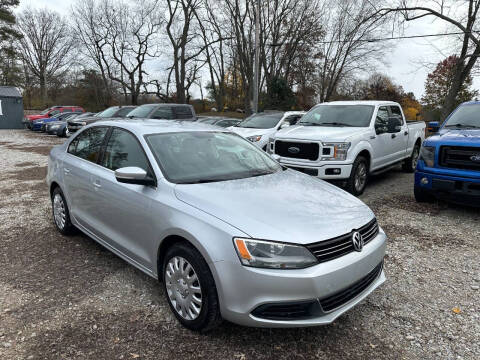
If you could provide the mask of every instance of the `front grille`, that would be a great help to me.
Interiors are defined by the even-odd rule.
[[[307,245],[307,247],[317,258],[320,263],[323,262],[329,261],[355,251],[352,240],[352,232],[335,238]],[[376,218],[369,222],[369,223],[357,230],[363,237],[364,244],[366,244],[376,237],[379,231],[379,227]]]
[[[252,315],[260,318],[274,320],[296,320],[309,318],[321,314],[321,311],[318,300],[312,300],[310,301],[275,303],[265,304],[258,307],[252,312]]]
[[[291,158],[304,159],[313,161],[318,159],[319,155],[319,150],[320,148],[318,143],[298,142],[293,142],[276,140],[275,143],[275,154],[285,157]]]
[[[471,147],[451,146],[442,146],[440,150],[440,155],[439,162],[440,166],[448,168],[462,169],[469,170],[475,170],[480,171],[480,162],[476,162],[471,159],[472,157],[479,156],[480,158],[480,148]]]
[[[383,261],[373,269],[373,270],[360,280],[355,283],[347,288],[325,298],[319,300],[322,308],[324,312],[329,312],[345,304],[356,297],[369,287],[377,278],[381,272],[383,267]]]

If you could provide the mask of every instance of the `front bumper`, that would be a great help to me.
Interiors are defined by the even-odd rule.
[[[386,248],[386,234],[381,230],[376,238],[365,245],[362,252],[350,253],[339,258],[304,269],[292,270],[261,269],[242,266],[239,262],[220,261],[213,264],[222,315],[225,319],[244,326],[265,327],[301,327],[328,324],[363,300],[374,290],[384,282],[386,278],[383,269],[355,297],[328,311],[324,311],[320,305],[316,306],[317,310],[311,316],[298,319],[278,319],[264,318],[253,315],[259,307],[272,304],[284,304],[312,302],[322,303],[322,300],[350,288],[360,281],[383,261]]]
[[[352,170],[353,164],[323,162],[320,166],[307,165],[300,163],[294,162],[280,158],[279,162],[283,165],[290,168],[322,179],[329,180],[340,180],[349,178]]]
[[[448,174],[434,174],[427,171],[419,171],[417,170],[415,174],[415,187],[439,199],[454,203],[480,207],[480,178],[471,178],[455,176]]]
[[[83,125],[77,124],[73,124],[69,123],[67,126],[68,130],[68,132],[72,134],[79,130],[83,127]]]

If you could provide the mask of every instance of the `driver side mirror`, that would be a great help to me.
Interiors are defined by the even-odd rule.
[[[138,167],[123,167],[125,168],[120,168],[115,171],[115,176],[118,182],[123,183],[131,184],[146,185],[146,186],[151,185],[155,185],[155,180],[148,176],[145,170]]]
[[[285,128],[290,127],[290,123],[289,122],[285,122],[280,126],[280,130],[281,129]]]
[[[401,131],[402,125],[402,121],[400,118],[396,117],[390,117],[389,116],[387,125],[388,131],[388,133],[396,133]]]
[[[375,123],[375,131],[377,135],[380,135],[388,132],[387,126],[384,125],[386,124],[380,123]]]
[[[434,132],[434,133],[439,131],[440,126],[439,122],[435,122],[437,121],[433,122],[429,122],[428,125],[428,131],[430,132]]]

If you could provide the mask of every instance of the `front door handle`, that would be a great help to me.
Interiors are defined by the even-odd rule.
[[[391,137],[392,139],[396,138],[396,134],[392,134]]]
[[[93,184],[96,189],[100,189],[101,187],[101,185],[99,181],[95,181]]]
[[[407,131],[405,131],[404,134],[406,136],[410,133]]]
[[[68,174],[72,171],[70,169],[66,168],[64,168],[64,173],[66,174]]]

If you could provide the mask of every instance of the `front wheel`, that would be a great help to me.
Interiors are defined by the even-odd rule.
[[[365,190],[369,175],[368,162],[366,158],[360,155],[355,161],[352,167],[352,170],[350,176],[347,181],[346,188],[352,195],[358,196],[362,194]]]
[[[404,161],[403,166],[403,170],[408,173],[413,173],[416,169],[418,161],[420,150],[420,145],[416,144],[412,152],[412,154],[409,158]]]
[[[71,222],[69,211],[65,198],[63,193],[59,187],[54,189],[51,197],[52,203],[52,210],[54,222],[58,231],[64,235],[69,235],[73,233],[75,229],[73,224]]]
[[[200,253],[192,246],[186,242],[181,242],[174,245],[168,249],[163,262],[163,282],[168,303],[172,311],[178,320],[187,328],[191,330],[204,332],[212,329],[219,325],[222,320],[220,313],[217,293],[214,279],[206,262]]]

